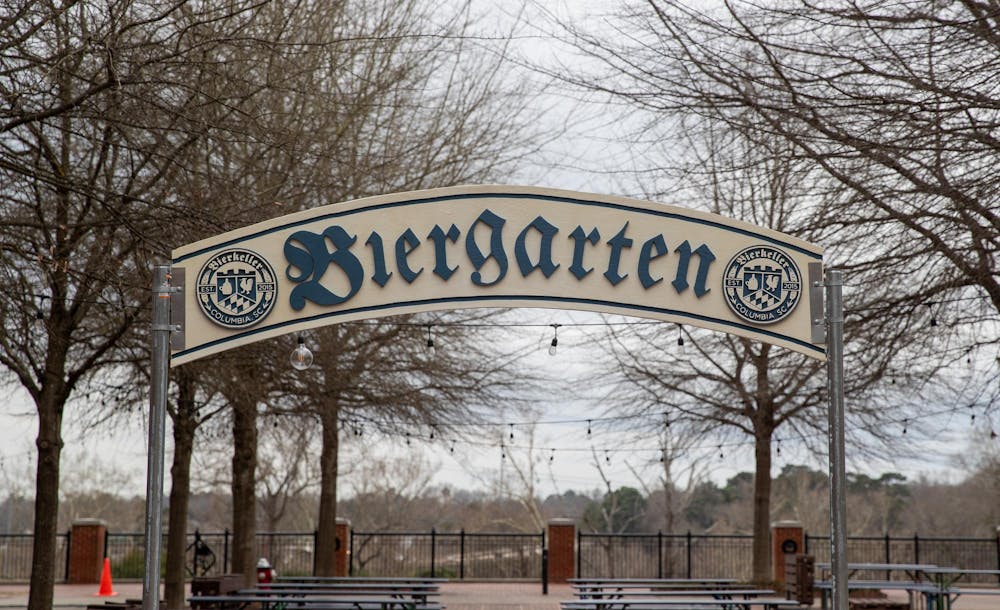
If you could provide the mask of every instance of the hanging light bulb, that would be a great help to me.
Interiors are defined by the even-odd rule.
[[[684,338],[682,332],[683,334],[683,327],[680,325],[678,325],[678,332],[677,345],[679,348],[683,348],[685,344]],[[683,352],[683,349],[678,350]]]
[[[552,324],[554,331],[554,335],[551,341],[550,346],[548,349],[549,356],[554,356],[557,354],[558,338],[558,332],[559,324]]]
[[[426,349],[429,355],[433,357],[436,353],[436,349],[435,344],[432,333],[432,325],[427,323],[426,328]]]
[[[297,370],[306,370],[313,364],[313,353],[304,344],[304,340],[300,335],[298,338],[298,346],[291,352],[290,361],[292,367]]]

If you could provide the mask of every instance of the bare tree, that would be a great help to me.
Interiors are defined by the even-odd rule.
[[[0,315],[5,329],[0,335],[0,361],[10,379],[21,385],[35,402],[39,418],[33,562],[29,608],[50,608],[56,561],[54,556],[62,421],[68,399],[96,372],[119,363],[114,350],[144,309],[143,279],[156,245],[149,239],[158,223],[174,217],[175,201],[161,189],[166,179],[176,175],[178,154],[203,133],[188,121],[188,111],[207,102],[194,87],[211,65],[194,60],[206,46],[233,39],[255,3],[231,3],[224,7],[175,2],[54,3],[25,1],[5,4],[0,32],[0,45],[7,59],[0,83],[4,101],[0,108],[0,154],[4,185],[0,210],[0,266],[6,286],[17,287],[0,297]]]

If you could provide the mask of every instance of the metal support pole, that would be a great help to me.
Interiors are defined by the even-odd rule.
[[[826,277],[827,362],[830,404],[829,409],[829,440],[831,495],[831,562],[832,588],[832,610],[848,610],[846,527],[846,486],[843,346],[844,323],[842,293],[843,280],[841,270],[828,270]]]
[[[170,301],[171,291],[169,266],[159,265],[154,268],[151,337],[152,347],[151,362],[150,409],[149,416],[144,570],[142,603],[143,610],[158,610],[159,603],[160,563],[162,536],[162,508],[164,465],[165,421],[171,325],[170,314]]]

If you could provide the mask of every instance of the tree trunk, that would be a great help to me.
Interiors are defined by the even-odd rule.
[[[46,384],[45,391],[38,401],[39,429],[36,444],[38,455],[35,490],[33,551],[28,610],[51,610],[54,598],[55,568],[57,561],[55,556],[58,519],[60,458],[63,445],[61,438],[62,402],[51,387],[59,382]]]
[[[322,448],[320,461],[321,469],[321,483],[316,555],[316,576],[334,576],[336,551],[337,486],[339,441],[339,411],[335,406],[321,411],[322,433]]]
[[[233,425],[234,451],[232,465],[232,513],[233,529],[232,568],[234,573],[242,573],[248,586],[256,584],[256,511],[255,480],[257,445],[256,421],[257,417],[256,405],[253,401],[242,400],[233,403]]]
[[[166,553],[165,594],[165,605],[168,610],[182,610],[186,605],[185,587],[186,535],[187,517],[190,494],[190,467],[194,436],[198,424],[195,404],[195,385],[192,377],[183,373],[183,369],[179,369],[176,375],[179,392],[176,412],[173,418],[173,428],[174,450],[171,468],[171,489],[169,501],[168,534]]]
[[[763,431],[758,430],[755,439],[755,471],[753,497],[753,580],[759,583],[764,583],[773,580],[770,562],[770,510],[771,478],[771,431],[768,429]]]

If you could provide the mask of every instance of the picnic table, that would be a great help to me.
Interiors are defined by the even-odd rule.
[[[562,610],[677,610],[681,609],[720,610],[750,610],[751,606],[768,610],[784,608],[802,608],[797,601],[773,597],[756,597],[749,599],[720,599],[706,595],[692,595],[689,591],[687,596],[649,598],[645,597],[639,598],[625,597],[613,599],[578,599],[559,602]]]
[[[748,599],[765,596],[775,596],[776,592],[772,589],[756,588],[718,588],[714,589],[708,588],[703,589],[680,588],[674,589],[630,591],[609,590],[595,591],[576,591],[577,599],[602,599],[606,600],[627,598],[634,599],[655,599],[663,597],[698,597],[707,596],[719,599],[730,599],[739,598]]]
[[[221,610],[241,610],[255,604],[259,604],[262,610],[291,610],[295,609],[308,610],[444,610],[440,603],[420,603],[414,600],[395,597],[357,596],[315,596],[293,597],[280,595],[232,594],[230,595],[194,596],[187,598],[192,608],[215,608]]]
[[[679,578],[657,579],[631,579],[627,578],[619,579],[597,578],[572,578],[567,580],[578,596],[585,593],[598,593],[608,591],[624,592],[629,591],[714,588],[746,587],[745,584],[731,578],[709,578],[695,579]]]
[[[449,578],[415,577],[372,577],[350,576],[278,576],[274,582],[316,583],[384,583],[391,584],[402,583],[427,584],[448,582]]]
[[[272,583],[252,588],[237,590],[238,595],[261,596],[309,597],[332,596],[357,598],[374,597],[389,597],[401,599],[410,599],[422,604],[426,603],[430,597],[440,596],[440,589],[438,585],[425,585],[376,583],[366,584],[322,584],[310,586],[297,583]]]
[[[950,610],[954,601],[961,595],[1000,595],[1000,589],[988,588],[959,588],[954,585],[964,576],[975,575],[1000,575],[1000,570],[969,569],[931,564],[848,563],[848,589],[855,588],[901,589],[908,590],[911,606],[915,605],[916,594],[921,594],[928,610]],[[888,575],[895,571],[905,573],[909,580],[899,581],[888,580],[876,581],[850,580],[850,577],[861,571],[885,571]],[[826,608],[827,594],[833,583],[826,581],[817,581],[816,587],[824,591],[823,608]],[[817,569],[829,571],[830,563],[817,564]]]

